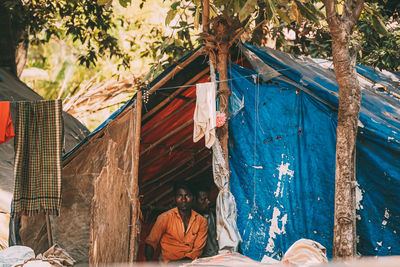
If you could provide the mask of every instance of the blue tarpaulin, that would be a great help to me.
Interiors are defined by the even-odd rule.
[[[260,261],[265,254],[279,259],[288,248],[298,239],[307,238],[317,241],[327,248],[328,257],[332,257],[334,202],[335,158],[338,88],[334,74],[325,61],[299,58],[277,51],[245,45],[243,49],[248,49],[264,63],[282,74],[267,81],[259,81],[257,72],[232,64],[230,70],[231,102],[244,101],[235,111],[235,116],[230,119],[230,141],[229,146],[231,175],[230,182],[231,190],[235,197],[238,210],[237,224],[243,240],[239,250],[245,255]],[[360,66],[357,71],[367,79],[360,78],[362,89],[362,106],[360,114],[357,147],[357,233],[359,241],[357,248],[360,255],[400,255],[400,164],[400,99],[396,97],[400,90],[397,85],[400,80],[396,74],[390,75]],[[377,88],[377,83],[385,85],[388,90]]]

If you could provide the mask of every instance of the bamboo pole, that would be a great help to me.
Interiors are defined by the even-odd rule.
[[[208,67],[202,71],[195,76],[190,80],[184,84],[184,86],[178,89],[168,97],[161,102],[155,107],[151,110],[145,114],[143,115],[142,120],[144,121],[156,112],[167,104],[174,98],[187,88],[186,86],[193,84],[208,72],[209,72],[209,68]],[[153,86],[152,90],[154,88]]]
[[[138,240],[139,232],[138,225],[140,209],[139,206],[139,200],[138,196],[139,192],[138,187],[139,187],[138,180],[139,160],[140,144],[141,122],[142,102],[142,92],[138,91],[136,99],[135,116],[135,127],[133,152],[132,167],[132,173],[133,177],[131,187],[132,185],[132,194],[133,200],[131,204],[131,220],[130,224],[131,226],[130,237],[129,258],[129,262],[132,263],[136,261],[136,257],[138,249]]]

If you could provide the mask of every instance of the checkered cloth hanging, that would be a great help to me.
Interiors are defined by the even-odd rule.
[[[63,147],[64,130],[62,116],[62,104],[61,100],[51,100],[49,101],[18,102],[15,126],[16,130],[15,145],[15,159],[14,174],[15,182],[12,212],[12,216],[23,215],[32,216],[37,214],[40,210],[52,215],[58,215],[60,210],[61,196],[62,147]]]

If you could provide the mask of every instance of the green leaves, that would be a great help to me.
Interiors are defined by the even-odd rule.
[[[268,21],[272,20],[276,15],[277,11],[276,13],[275,4],[270,0],[265,0],[266,6],[265,8],[266,18]]]
[[[277,8],[276,11],[281,19],[286,23],[289,25],[291,22],[291,21],[284,11],[280,10],[282,9]]]
[[[366,13],[369,17],[372,22],[372,25],[376,32],[382,35],[387,35],[388,33],[387,29],[386,29],[385,25],[382,20],[383,18],[379,11],[378,10],[379,7],[373,5],[365,4],[365,11]]]
[[[178,11],[177,9],[170,9],[167,14],[165,21],[165,25],[169,25],[171,22],[175,17]]]
[[[241,9],[239,12],[239,18],[240,22],[242,22],[256,10],[257,2],[257,0],[247,0],[245,4]]]
[[[389,34],[384,24],[379,16],[371,15],[374,29],[380,34],[385,35]]]
[[[297,0],[294,0],[295,3],[299,11],[300,15],[309,20],[315,23],[315,24],[319,24],[319,20],[318,15],[309,8],[310,5],[306,3],[304,4]],[[315,9],[314,10],[315,12]]]
[[[120,5],[125,8],[131,3],[131,0],[119,0]]]
[[[97,4],[101,6],[102,5],[106,5],[113,1],[114,0],[97,0]]]
[[[400,25],[394,22],[397,20],[393,17],[387,19],[384,14],[391,16],[390,10],[386,10],[386,6],[380,6],[369,3],[365,5],[364,13],[361,16],[356,29],[357,34],[353,36],[353,42],[358,42],[361,46],[361,52],[358,56],[358,62],[383,69],[395,71],[399,71],[400,53]]]

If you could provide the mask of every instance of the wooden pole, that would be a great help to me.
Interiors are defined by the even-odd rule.
[[[135,134],[133,150],[132,173],[133,177],[131,186],[132,188],[132,198],[131,219],[130,226],[131,224],[129,255],[129,262],[132,263],[136,261],[136,259],[138,248],[139,233],[140,229],[138,229],[139,225],[138,223],[140,211],[139,198],[138,196],[139,192],[138,176],[139,164],[140,140],[141,126],[142,100],[142,91],[138,91],[136,99],[135,112]]]
[[[48,213],[47,212],[45,213],[46,217],[46,224],[47,232],[49,247],[50,249],[53,245],[52,231],[51,227],[50,218]]]

